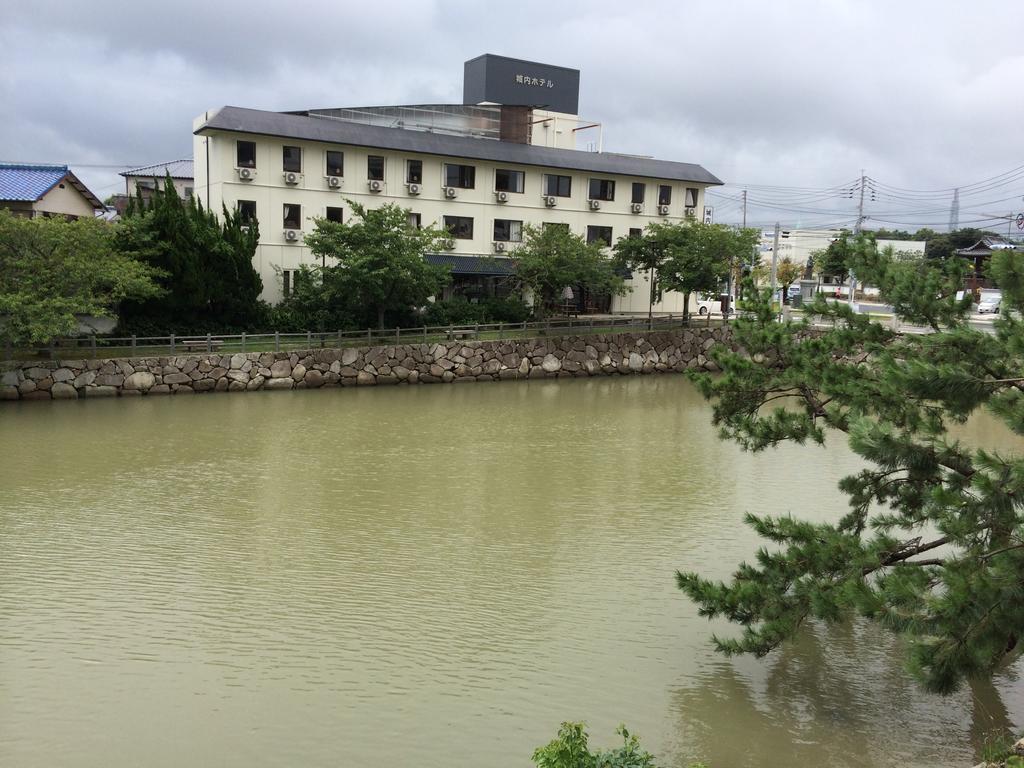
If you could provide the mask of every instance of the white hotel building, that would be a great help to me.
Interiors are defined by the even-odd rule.
[[[515,248],[524,225],[563,225],[592,241],[611,243],[654,222],[703,216],[704,189],[722,182],[699,165],[575,148],[578,133],[600,131],[600,126],[577,117],[579,71],[485,54],[465,64],[464,104],[324,109],[285,113],[228,107],[204,113],[194,123],[195,193],[216,212],[225,205],[259,221],[260,243],[254,260],[264,283],[264,298],[275,302],[288,292],[292,271],[314,260],[302,238],[312,230],[314,217],[347,221],[349,199],[371,208],[392,202],[410,210],[410,220],[421,225],[435,223],[451,231],[450,248],[427,257],[431,262],[451,265],[455,289],[471,294],[501,292],[512,269]],[[634,274],[628,281],[634,290],[620,298],[573,296],[581,311],[647,311],[649,291],[645,274]],[[682,297],[668,294],[657,311],[682,311]]]

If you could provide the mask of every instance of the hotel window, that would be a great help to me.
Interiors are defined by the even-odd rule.
[[[523,193],[525,185],[525,173],[521,171],[502,169],[497,169],[495,173],[495,191],[503,191],[517,193]]]
[[[475,188],[475,167],[470,165],[444,164],[444,178],[445,182],[444,186],[471,189]]]
[[[370,155],[367,161],[367,176],[368,180],[374,180],[383,181],[385,173],[385,158],[382,156],[376,156]]]
[[[572,180],[571,176],[545,174],[544,179],[544,194],[550,196],[567,197],[571,197],[571,184]]]
[[[302,151],[300,147],[294,146],[283,146],[283,158],[282,163],[283,171],[288,172],[301,172],[302,167],[301,160]]]
[[[412,183],[421,184],[423,179],[422,170],[422,161],[418,160],[407,160],[407,166],[406,183]]]
[[[193,187],[187,186],[184,189],[185,196],[193,196],[194,192],[194,191]]]
[[[236,142],[236,159],[237,167],[243,168],[256,168],[256,143],[251,141],[242,141],[240,140]]]
[[[448,216],[443,216],[444,226],[453,238],[460,239],[473,239],[473,219],[470,217]]]
[[[243,226],[250,224],[256,220],[256,201],[240,200],[236,203],[240,221]]]
[[[590,178],[589,183],[589,199],[594,200],[613,201],[615,196],[615,182],[612,180]]]
[[[523,222],[518,220],[509,220],[497,219],[494,221],[493,240],[503,242],[522,242],[522,226]]]
[[[630,228],[628,237],[634,239],[642,237],[642,228]]]
[[[672,193],[672,187],[669,185],[659,185],[658,204],[661,205],[671,205]]]
[[[285,229],[301,229],[301,205],[295,204],[283,204],[283,224]]]
[[[344,176],[344,151],[328,150],[326,153],[326,175],[331,176]]]
[[[646,184],[635,182],[632,185],[632,195],[631,202],[635,204],[636,203],[642,204],[645,202]]]
[[[685,190],[685,201],[684,205],[687,207],[696,207],[698,198],[699,191],[698,188],[693,188],[687,187]]]
[[[409,212],[408,215],[407,221],[409,228],[416,229],[422,229],[421,217],[421,213]]]
[[[612,228],[603,226],[588,226],[586,240],[588,244],[598,242],[610,247],[612,244]]]
[[[326,215],[325,217],[327,221],[338,223],[342,223],[343,218],[343,209],[340,207],[334,207],[328,206],[326,209]]]

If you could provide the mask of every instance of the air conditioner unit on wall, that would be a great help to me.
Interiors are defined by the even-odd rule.
[[[416,195],[420,194],[421,190],[420,184],[416,183],[408,183],[407,185],[408,193],[411,195]]]
[[[342,178],[338,176],[327,176],[327,183],[329,187],[335,189],[340,188],[342,182]]]
[[[633,213],[643,213],[643,203],[631,203],[631,209]]]
[[[500,203],[504,203],[508,201],[508,191],[496,191],[495,193],[496,201]]]
[[[685,212],[685,216],[690,217],[696,217],[696,207],[686,207],[684,211]]]
[[[444,194],[446,198],[453,199],[457,197],[457,192],[456,188],[450,187],[444,187]]]
[[[441,247],[446,250],[454,250],[455,246],[455,241],[453,238],[449,238],[441,242]]]
[[[593,199],[589,201],[589,207],[593,210],[599,210],[601,206],[600,200]]]
[[[670,205],[658,205],[658,211],[659,215],[668,215],[670,211]]]
[[[292,229],[286,229],[284,232],[284,239],[289,242],[294,242],[299,240],[301,234],[300,230]]]
[[[507,243],[498,241],[494,243],[494,248],[495,252],[504,252],[507,248]]]
[[[376,180],[368,180],[368,187],[371,192],[378,192],[382,191],[384,185],[383,181],[374,179]]]
[[[555,207],[557,204],[557,198],[551,195],[543,196],[544,204],[548,207]]]
[[[236,169],[239,179],[245,181],[250,181],[256,174],[255,169],[245,167],[241,167]]]

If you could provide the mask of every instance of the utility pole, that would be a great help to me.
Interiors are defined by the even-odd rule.
[[[955,188],[953,199],[951,204],[949,224],[949,228],[951,232],[959,228],[958,226],[959,212],[959,188]]]
[[[742,226],[746,229],[747,215],[747,190],[742,190]]]
[[[864,216],[864,195],[866,182],[866,178],[863,168],[860,180],[860,188],[858,214],[854,230],[855,237],[861,233]],[[849,305],[853,308],[856,285],[856,278],[851,268],[850,275],[850,290],[848,300]]]
[[[774,232],[771,269],[770,274],[770,300],[773,303],[776,290],[778,257],[778,252],[781,228],[780,223],[776,221]]]

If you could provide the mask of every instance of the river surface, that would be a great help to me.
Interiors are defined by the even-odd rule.
[[[835,483],[859,463],[840,441],[825,449],[792,446],[753,456],[717,439],[708,408],[683,376],[646,377],[3,405],[0,425],[0,767],[245,766],[527,766],[533,749],[551,739],[562,720],[586,720],[593,745],[610,745],[621,720],[669,767],[704,759],[711,768],[819,768],[823,766],[968,766],[988,731],[1024,722],[1024,690],[1013,667],[992,685],[940,699],[921,694],[903,671],[893,639],[870,626],[812,627],[767,660],[722,658],[708,644],[714,629],[673,584],[677,568],[724,577],[759,544],[740,519],[747,510],[833,519],[845,510]],[[1024,448],[988,418],[977,418],[966,436],[1016,451]]]

